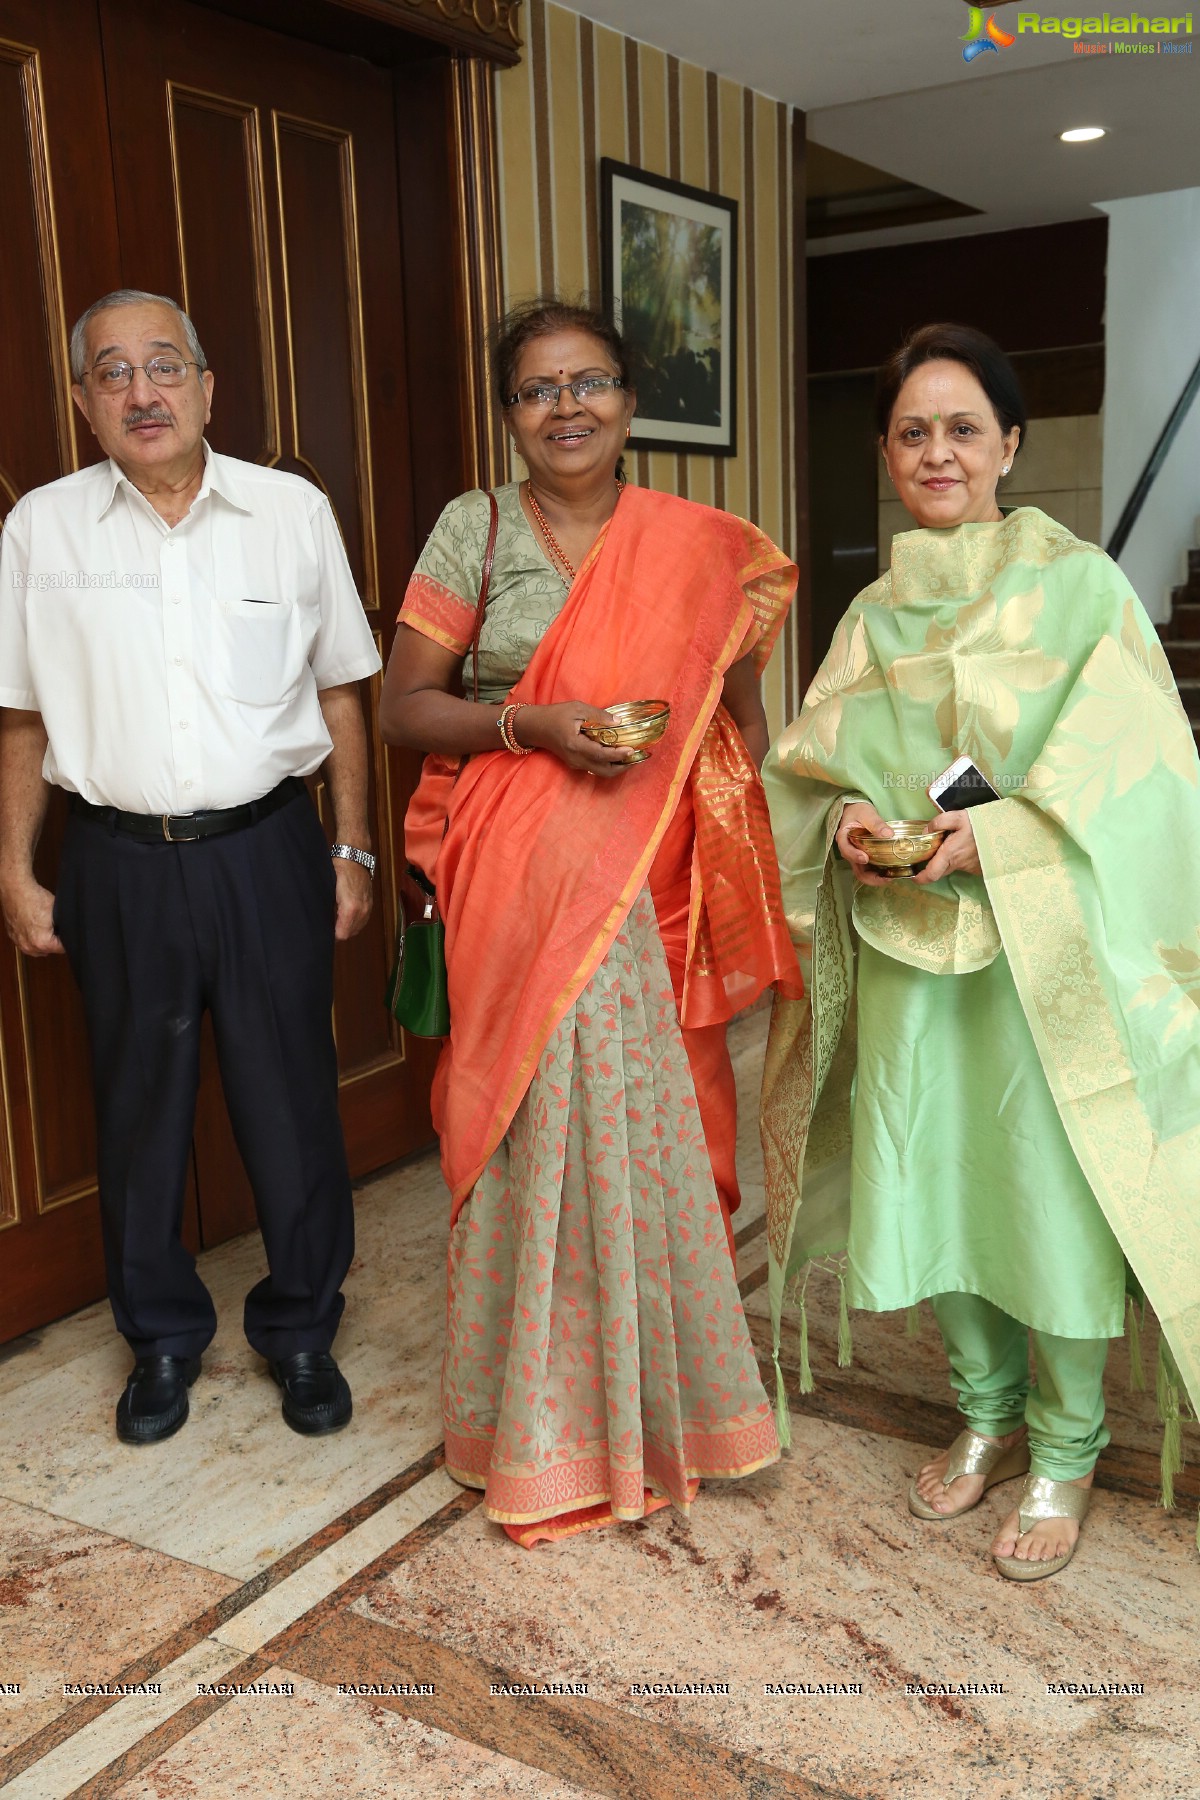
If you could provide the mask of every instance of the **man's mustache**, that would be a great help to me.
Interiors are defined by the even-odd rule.
[[[169,425],[173,423],[172,417],[163,407],[153,406],[145,409],[135,408],[126,414],[124,422],[126,429],[131,429],[143,423],[151,422]]]

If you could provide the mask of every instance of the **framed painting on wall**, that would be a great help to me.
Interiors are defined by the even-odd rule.
[[[606,158],[601,160],[603,296],[636,356],[638,405],[632,426],[631,448],[731,456],[736,454],[736,395],[737,202]]]

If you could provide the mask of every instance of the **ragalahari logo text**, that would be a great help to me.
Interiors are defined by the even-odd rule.
[[[1012,47],[1016,40],[1014,36],[1006,32],[997,24],[994,14],[985,17],[985,8],[971,4],[970,9],[970,27],[961,41],[964,43],[963,58],[969,64],[985,52],[995,52]]]

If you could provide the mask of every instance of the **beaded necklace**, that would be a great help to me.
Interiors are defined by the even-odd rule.
[[[576,579],[577,569],[566,556],[545,517],[533,491],[531,482],[526,480],[525,485],[530,505],[545,542],[552,555],[566,575],[569,583]],[[618,498],[625,483],[623,477],[617,477],[615,482]]]
[[[552,555],[566,573],[569,582],[573,582],[577,572],[575,567],[566,556],[558,542],[536,499],[531,483],[527,481],[526,489],[530,504],[544,539]]]

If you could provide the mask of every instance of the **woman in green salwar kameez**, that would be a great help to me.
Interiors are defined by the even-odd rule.
[[[776,1003],[768,1052],[763,1115],[776,1346],[786,1297],[800,1302],[814,1263],[833,1263],[850,1305],[883,1312],[931,1300],[968,1429],[913,1482],[908,1505],[920,1519],[947,1520],[975,1506],[990,1485],[1029,1471],[1024,1492],[991,1546],[1000,1573],[1025,1580],[1055,1572],[1072,1557],[1105,1431],[1102,1381],[1108,1339],[1123,1332],[1127,1289],[1156,1307],[1165,1336],[1158,1394],[1165,1425],[1164,1490],[1179,1465],[1179,1415],[1200,1390],[1200,778],[1192,736],[1155,634],[1117,567],[1032,507],[1003,514],[995,495],[1017,452],[1026,419],[1013,368],[991,341],[961,326],[931,326],[913,335],[881,374],[879,426],[888,473],[919,529],[896,538],[889,572],[853,602],[797,719],[773,748],[764,770],[793,938],[812,964],[808,1001]],[[895,881],[873,871],[851,832],[935,812],[924,790],[961,753],[970,756],[1002,798],[940,817],[946,834],[922,873]]]

